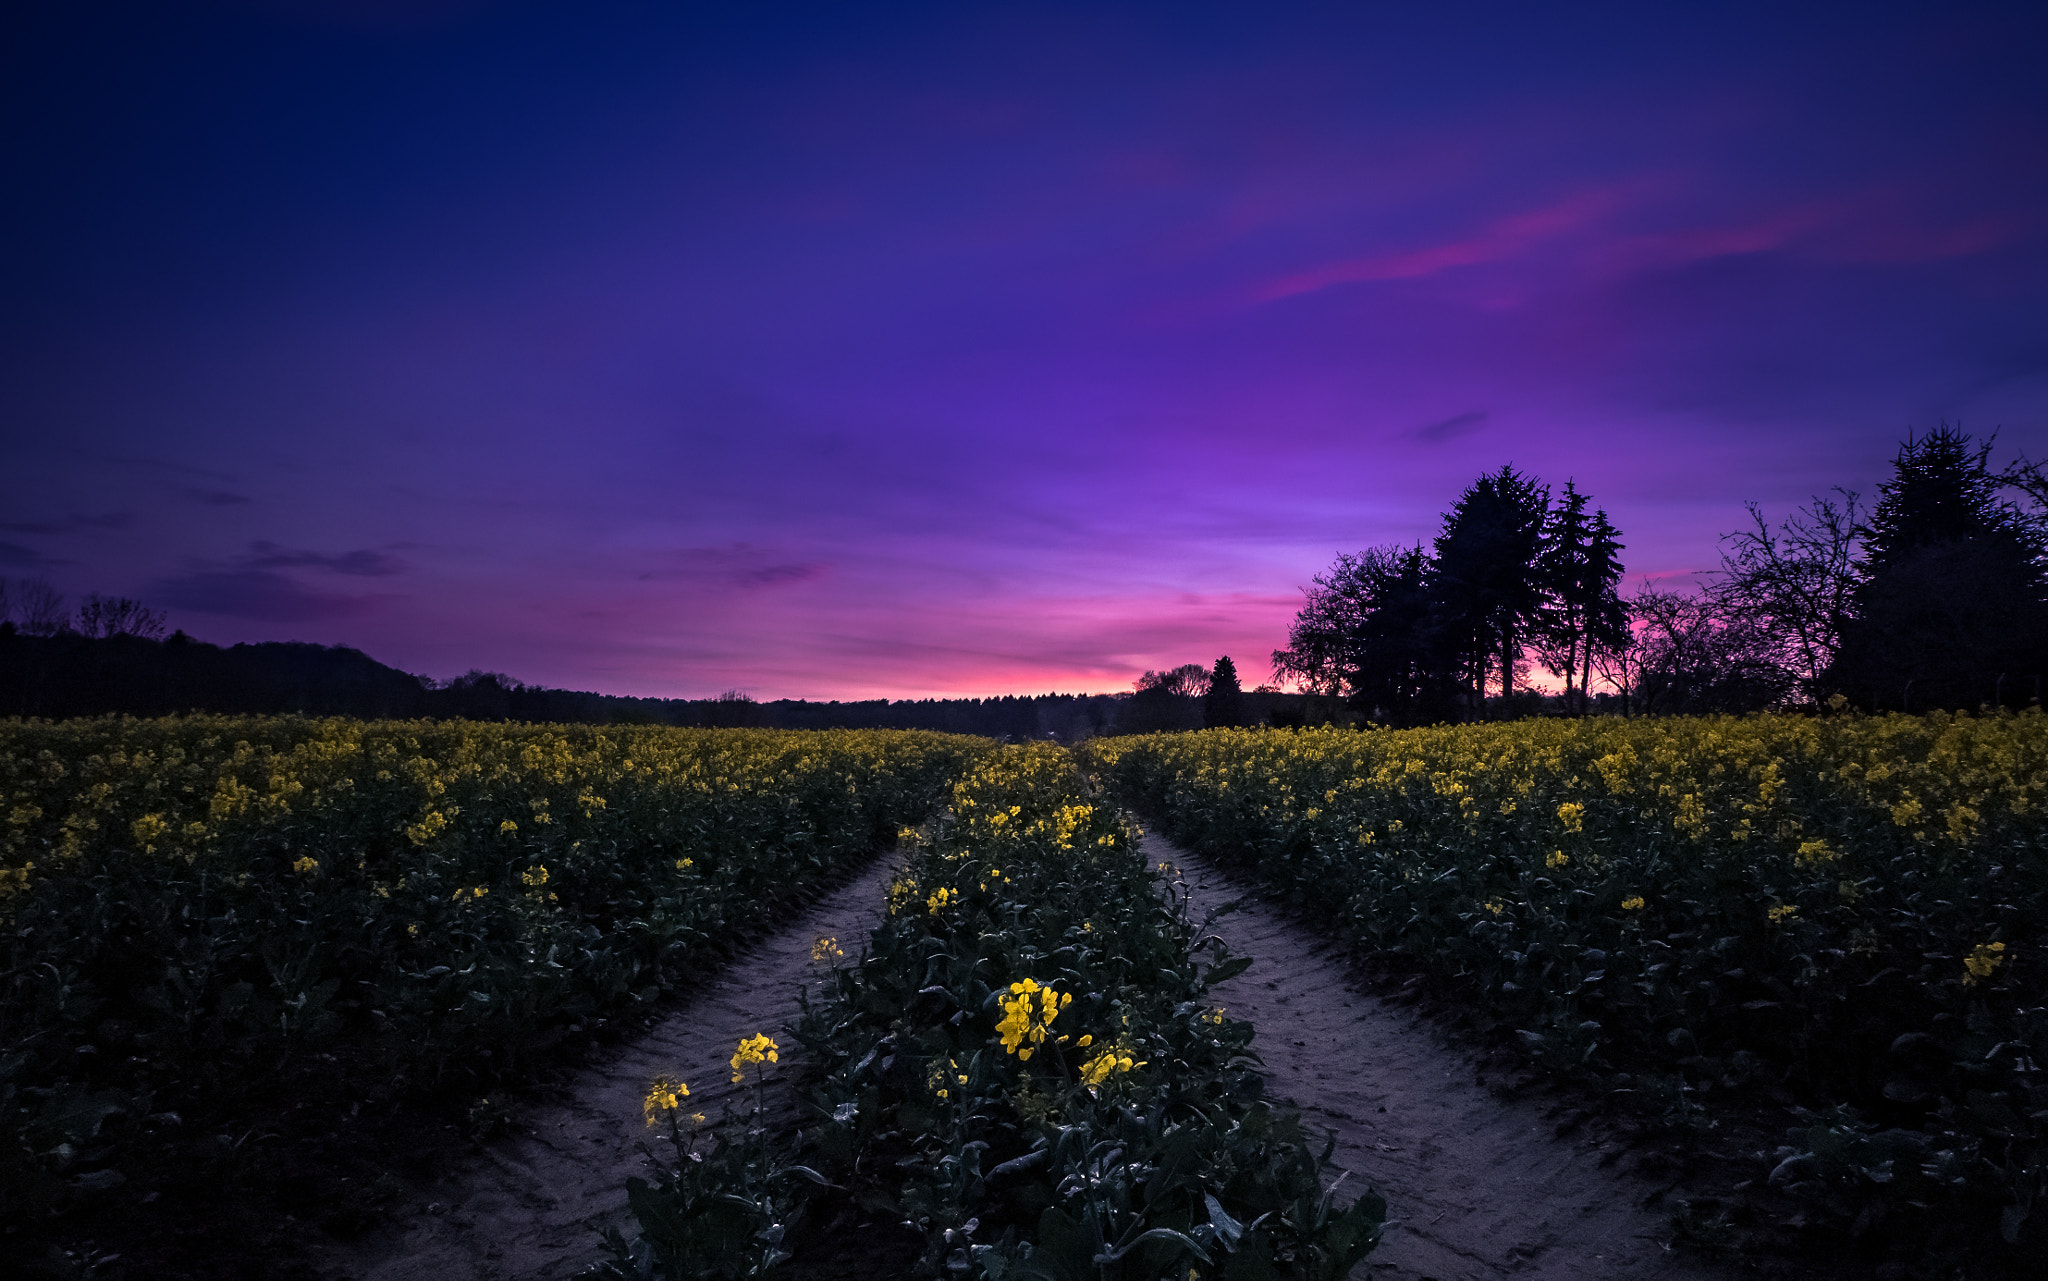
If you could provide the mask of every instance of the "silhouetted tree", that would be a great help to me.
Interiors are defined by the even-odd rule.
[[[1210,670],[1191,662],[1165,671],[1146,671],[1134,684],[1133,693],[1116,720],[1116,728],[1122,733],[1148,733],[1202,728],[1203,720],[1199,697],[1207,692]]]
[[[1205,728],[1234,727],[1244,724],[1244,702],[1242,689],[1232,659],[1226,655],[1218,658],[1208,677],[1206,689],[1203,694],[1203,718]]]
[[[157,640],[163,635],[165,615],[162,610],[152,609],[133,599],[124,597],[109,597],[94,593],[87,596],[78,611],[76,628],[84,636],[98,638],[125,635]]]
[[[1990,443],[1972,448],[1969,435],[1945,425],[1902,444],[1864,531],[1852,617],[1844,628],[1832,679],[1865,706],[1916,708],[1968,706],[2032,693],[2033,677],[2048,670],[2048,574],[2044,574],[2042,537],[2027,515],[1998,496],[2007,479],[1989,469]]]
[[[36,577],[23,580],[19,587],[16,608],[19,612],[20,631],[31,636],[54,636],[70,628],[70,614],[64,603],[65,599],[46,578]]]
[[[1174,696],[1199,697],[1208,692],[1211,670],[1193,662],[1168,670],[1159,672],[1147,671],[1137,680],[1135,688],[1140,691],[1156,690]]]
[[[1774,660],[1774,641],[1754,624],[1722,615],[1709,595],[1656,590],[1646,586],[1627,601],[1631,625],[1624,641],[1595,650],[1595,666],[1622,697],[1624,713],[1661,714],[1737,713],[1764,709],[1785,701],[1791,684]]]
[[[1768,638],[1774,662],[1809,704],[1819,704],[1829,695],[1828,680],[1855,609],[1860,499],[1858,493],[1837,487],[1834,498],[1819,495],[1773,530],[1756,503],[1747,504],[1752,527],[1723,536],[1722,568],[1708,592],[1722,616]]]
[[[1551,599],[1538,632],[1537,652],[1549,671],[1565,679],[1564,699],[1568,710],[1584,711],[1595,649],[1625,643],[1628,624],[1627,611],[1617,592],[1623,570],[1618,554],[1624,548],[1604,509],[1587,514],[1588,499],[1569,479],[1557,505],[1549,513],[1537,564],[1541,585]]]
[[[1483,705],[1490,660],[1498,658],[1503,698],[1511,696],[1523,645],[1541,625],[1548,601],[1540,563],[1548,504],[1548,490],[1535,479],[1505,466],[1470,485],[1454,504],[1436,541],[1430,587],[1436,603],[1437,640],[1459,658],[1472,683],[1475,714]]]

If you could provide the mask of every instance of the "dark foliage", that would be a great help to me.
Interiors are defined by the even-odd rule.
[[[1203,719],[1205,728],[1220,728],[1242,726],[1245,722],[1245,708],[1243,694],[1233,661],[1227,655],[1218,658],[1209,678],[1208,687],[1203,696]]]
[[[1856,573],[1853,616],[1843,630],[1841,650],[1830,676],[1837,687],[1863,706],[1906,710],[2024,702],[2038,693],[2034,683],[2048,668],[2048,582],[2041,539],[2021,512],[1998,496],[2004,482],[1988,468],[1989,444],[1971,448],[1969,435],[1945,426],[1902,444],[1867,526]]]

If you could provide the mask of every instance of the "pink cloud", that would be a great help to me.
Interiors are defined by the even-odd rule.
[[[1268,302],[1344,284],[1425,278],[1449,270],[1519,257],[1534,246],[1602,224],[1639,196],[1642,183],[1622,183],[1582,191],[1550,205],[1497,219],[1475,235],[1439,244],[1327,263],[1271,281],[1255,291],[1257,301]]]

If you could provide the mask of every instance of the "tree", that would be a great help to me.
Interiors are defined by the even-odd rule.
[[[1193,662],[1162,672],[1145,671],[1136,684],[1136,689],[1141,692],[1152,690],[1175,696],[1198,697],[1207,693],[1211,677],[1211,670]]]
[[[1564,677],[1566,708],[1583,712],[1596,649],[1625,643],[1629,616],[1617,590],[1623,571],[1618,555],[1624,545],[1603,509],[1587,515],[1588,498],[1568,479],[1558,505],[1550,511],[1538,560],[1539,577],[1551,603],[1538,637],[1538,656],[1552,674]]]
[[[1274,671],[1297,680],[1313,695],[1347,694],[1353,706],[1371,718],[1404,725],[1441,717],[1447,711],[1446,686],[1453,684],[1433,643],[1433,603],[1429,588],[1429,559],[1421,547],[1389,545],[1338,556],[1336,563],[1304,589],[1305,603],[1290,628],[1289,646],[1272,654]]]
[[[1783,701],[1790,686],[1774,659],[1771,639],[1751,623],[1722,616],[1710,595],[1659,591],[1647,585],[1627,602],[1631,626],[1624,641],[1596,651],[1595,664],[1602,676],[1622,694],[1624,713],[1659,714],[1737,713],[1763,709]]]
[[[1164,671],[1147,671],[1135,682],[1134,693],[1117,719],[1117,731],[1125,733],[1149,733],[1200,728],[1203,722],[1202,711],[1194,700],[1209,691],[1210,669],[1191,663]]]
[[[46,578],[35,577],[24,580],[20,585],[17,608],[21,614],[20,631],[33,636],[53,636],[70,629],[70,614],[64,603],[65,599]]]
[[[1226,655],[1218,658],[1212,670],[1208,675],[1207,687],[1203,695],[1204,728],[1235,727],[1244,723],[1243,695],[1233,661]]]
[[[1863,532],[1852,605],[1829,678],[1859,702],[1870,707],[1958,707],[2020,698],[2048,668],[2048,585],[2042,533],[2031,516],[1998,496],[2009,476],[1989,470],[1990,442],[1973,448],[1968,435],[1943,423],[1934,432],[1904,441]]]
[[[1829,694],[1828,681],[1855,608],[1860,496],[1837,486],[1835,499],[1819,495],[1773,530],[1757,504],[1747,504],[1752,527],[1723,535],[1722,568],[1709,592],[1720,613],[1768,638],[1773,660],[1809,703],[1819,705]]]
[[[86,597],[77,614],[77,630],[85,636],[99,638],[127,635],[151,639],[162,638],[165,616],[162,610],[150,609],[138,601],[124,597],[107,597],[94,593]]]
[[[1310,586],[1303,588],[1304,604],[1290,625],[1287,646],[1272,652],[1271,663],[1276,675],[1297,681],[1309,694],[1336,695],[1344,689],[1362,623],[1379,607],[1378,586],[1385,565],[1399,554],[1397,548],[1373,548],[1356,555],[1340,553],[1332,568],[1314,576]]]
[[[1498,657],[1503,698],[1512,695],[1515,670],[1524,643],[1540,628],[1548,603],[1540,562],[1548,507],[1548,487],[1505,466],[1468,486],[1448,514],[1436,542],[1430,592],[1437,603],[1436,634],[1459,659],[1472,683],[1475,712],[1483,706],[1490,660]]]

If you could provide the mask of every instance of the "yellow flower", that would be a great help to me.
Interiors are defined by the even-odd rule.
[[[1841,855],[1824,840],[1808,840],[1800,843],[1794,860],[1802,866],[1811,867],[1820,867],[1838,860]]]
[[[1556,813],[1566,831],[1575,833],[1582,832],[1585,808],[1582,804],[1575,802],[1565,802],[1558,807]]]
[[[1145,1066],[1146,1062],[1135,1060],[1127,1050],[1112,1047],[1081,1065],[1079,1076],[1083,1084],[1091,1088],[1099,1087],[1112,1074],[1127,1073],[1138,1067]]]
[[[652,1126],[672,1112],[679,1109],[682,1100],[690,1094],[687,1084],[664,1075],[656,1078],[651,1084],[643,1103],[643,1112],[646,1124]]]
[[[999,1001],[1003,1016],[997,1027],[1004,1050],[1028,1061],[1036,1046],[1048,1039],[1049,1027],[1062,1009],[1071,1002],[1071,996],[1040,985],[1033,979],[1027,978],[1009,985],[1009,994]]]
[[[929,911],[935,914],[955,900],[957,896],[954,891],[946,888],[940,888],[927,898],[926,903]]]
[[[1965,960],[1965,975],[1963,981],[1966,986],[1972,986],[1990,977],[2003,961],[2006,945],[2002,942],[1992,942],[1978,945]]]
[[[154,853],[155,843],[168,830],[169,826],[162,816],[152,813],[134,821],[131,825],[131,833],[136,843],[142,847],[144,853]]]
[[[292,863],[293,871],[303,875],[316,875],[320,866],[319,861],[309,856],[303,856]]]
[[[1622,910],[1634,911],[1643,909],[1646,905],[1645,899],[1639,895],[1633,895],[1624,899],[1621,904]]]
[[[691,868],[694,864],[694,860],[690,858],[683,858],[675,861],[675,866],[676,870],[681,871]]]
[[[1766,915],[1772,924],[1781,924],[1796,914],[1797,910],[1796,905],[1779,905],[1769,908]]]
[[[472,900],[480,899],[489,893],[488,886],[480,886],[458,888],[452,896],[451,901],[460,902],[466,898]]]
[[[1487,911],[1496,917],[1500,916],[1504,910],[1504,905],[1502,901],[1497,898],[1487,901],[1483,906]]]
[[[814,944],[811,951],[811,962],[829,964],[838,959],[842,959],[845,955],[844,951],[840,948],[835,937],[820,937]]]
[[[498,831],[503,834],[516,834],[518,827],[517,823],[510,819],[505,819],[499,824]]]
[[[547,885],[549,879],[549,871],[544,865],[533,865],[521,874],[522,883],[531,888],[536,888]]]
[[[1562,850],[1558,850],[1546,857],[1546,866],[1553,870],[1561,868],[1569,864],[1570,858]]]
[[[740,1083],[744,1079],[746,1068],[756,1066],[765,1072],[765,1064],[779,1062],[777,1043],[763,1033],[740,1040],[730,1063],[733,1083]]]

